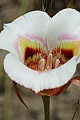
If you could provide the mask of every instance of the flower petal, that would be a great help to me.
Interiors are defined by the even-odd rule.
[[[58,49],[60,49],[60,53],[63,58],[64,56],[65,61],[66,61],[70,60],[73,56],[77,56],[77,63],[79,63],[80,58],[79,53],[80,55],[79,51],[80,53],[80,41],[78,40],[79,41],[74,40],[76,41],[72,41],[68,40],[70,41],[66,40],[62,40],[64,41],[60,42],[60,45],[58,45]]]
[[[72,84],[73,83],[80,87],[80,76],[77,76],[73,78],[71,80]]]
[[[47,52],[46,48],[43,44],[42,42],[34,40],[32,40],[21,37],[19,40],[19,50],[22,60],[23,63],[30,68],[34,69],[35,70],[39,70],[39,63],[40,65],[39,61],[44,58],[45,59],[47,59]]]
[[[6,72],[12,80],[19,84],[24,86],[30,89],[31,89],[37,93],[43,90],[48,89],[56,88],[64,85],[69,82],[69,81],[72,77],[76,70],[76,57],[74,57],[66,63],[63,65],[55,69],[51,70],[44,71],[42,72],[33,70],[27,67],[22,63],[14,56],[11,53],[7,55],[4,61],[4,68]]]
[[[65,9],[57,13],[50,21],[48,26],[47,37],[48,48],[51,52],[54,48],[56,48],[58,44],[62,43],[62,45],[65,41],[65,50],[70,43],[71,50],[72,48],[73,50],[73,44],[77,43],[76,44],[77,49],[74,51],[79,51],[80,46],[80,13],[77,11],[73,9],[67,8],[69,9]],[[78,42],[79,44],[77,44]]]
[[[41,44],[41,42],[28,39],[21,37],[19,40],[19,51],[21,55],[23,60],[25,60],[25,56],[26,58],[26,60],[30,57],[34,56],[32,55],[37,55],[41,52],[47,53],[47,51],[45,47],[45,45],[44,47],[42,42]],[[40,56],[39,58],[41,59]]]
[[[39,11],[32,11],[34,12],[30,12],[18,18],[11,23],[4,25],[4,29],[0,34],[0,48],[6,50],[7,50],[17,56],[19,56],[18,53],[19,55],[18,50],[18,40],[19,36],[25,36],[27,38],[36,39],[44,42],[45,45],[46,43],[46,34],[47,26],[49,22],[50,17],[47,14],[47,13]]]

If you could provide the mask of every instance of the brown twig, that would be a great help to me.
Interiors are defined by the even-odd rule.
[[[75,8],[75,6],[73,2],[73,0],[67,0],[69,1],[65,0],[64,0],[67,8]]]
[[[74,120],[77,110],[79,113],[80,105],[79,98],[77,104],[75,111],[73,115],[72,120]]]

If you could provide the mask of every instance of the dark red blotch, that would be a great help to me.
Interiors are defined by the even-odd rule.
[[[61,53],[63,54],[66,59],[71,59],[73,56],[73,51],[71,50],[61,49]]]
[[[27,60],[30,56],[32,59],[33,55],[35,55],[41,51],[39,49],[35,49],[27,47],[25,51],[24,58],[24,60]]]

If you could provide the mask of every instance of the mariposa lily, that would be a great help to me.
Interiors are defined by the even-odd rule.
[[[5,71],[12,80],[19,84],[24,86],[24,87],[28,88],[37,94],[42,95],[52,96],[56,96],[58,95],[68,87],[71,83],[72,82],[80,86],[80,77],[78,76],[73,76],[76,71],[77,64],[80,62],[80,13],[77,11],[73,9],[68,8],[60,11],[56,15],[51,18],[47,13],[40,11],[33,11],[26,14],[18,18],[11,23],[7,24],[4,24],[4,29],[0,34],[0,49],[3,49],[9,51],[10,53],[5,57],[4,62],[4,69]]]

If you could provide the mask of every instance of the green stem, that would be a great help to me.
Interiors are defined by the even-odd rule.
[[[50,97],[48,96],[42,96],[43,103],[44,107],[44,114],[45,120],[50,120]]]
[[[11,104],[11,96],[12,88],[12,84],[8,77],[6,77],[5,89],[4,102],[4,120],[11,120],[10,116],[11,118],[10,114],[11,116],[11,108],[10,110]]]

